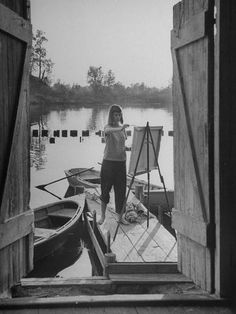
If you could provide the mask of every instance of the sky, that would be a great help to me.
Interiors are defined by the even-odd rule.
[[[174,4],[178,2],[174,0],[31,0],[31,19],[34,33],[37,29],[44,31],[48,41],[46,45],[47,55],[54,63],[52,78],[53,83],[60,79],[61,83],[87,86],[87,74],[89,66],[102,67],[104,73],[111,69],[115,75],[116,80],[128,87],[132,84],[144,82],[145,86],[162,88],[170,84],[172,77],[172,64],[170,46],[170,32],[172,28],[172,9]]]

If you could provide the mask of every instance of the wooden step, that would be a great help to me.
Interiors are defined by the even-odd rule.
[[[168,284],[173,283],[191,283],[193,284],[192,280],[180,273],[173,274],[169,273],[149,273],[151,274],[146,273],[144,274],[140,273],[134,274],[136,273],[130,274],[125,274],[127,273],[123,274],[109,274],[109,279],[114,283],[126,283],[130,284],[134,283],[151,284],[157,284],[164,283]]]
[[[61,313],[65,314],[74,313],[88,313],[92,314],[103,313],[136,313],[163,314],[172,313],[181,314],[186,312],[190,313],[207,314],[205,313],[223,314],[230,314],[234,313],[229,300],[216,298],[210,296],[191,294],[164,294],[157,293],[153,294],[127,294],[99,295],[83,295],[59,297],[50,297],[46,296],[42,297],[29,297],[5,299],[0,300],[0,307],[1,313],[9,313],[13,314],[24,313],[36,313],[40,314],[53,313],[57,314]]]
[[[22,278],[20,284],[14,287],[13,296],[14,298],[25,297],[52,297],[79,296],[87,294],[91,296],[101,295],[99,294],[106,295],[123,294],[137,293],[136,299],[138,300],[141,293],[145,293],[149,294],[158,293],[176,294],[183,295],[189,294],[197,296],[207,297],[209,295],[196,286],[195,286],[193,282],[180,274],[176,274],[172,276],[167,274],[161,274],[153,277],[154,281],[149,277],[149,281],[141,278],[139,274],[134,274],[125,280],[126,275],[119,279],[113,275],[113,279],[109,279],[105,277],[75,278]]]

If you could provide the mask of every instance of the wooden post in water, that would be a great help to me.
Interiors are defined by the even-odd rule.
[[[92,227],[93,225],[93,230],[95,233],[96,223],[96,212],[94,209],[93,214],[93,222]]]
[[[163,221],[164,217],[163,218],[164,212],[164,210],[162,206],[160,205],[157,206],[158,216],[158,221],[161,222],[159,223],[163,225]]]
[[[110,244],[111,240],[110,231],[108,231],[107,234],[107,253],[105,253],[105,261],[106,265],[104,271],[104,275],[107,276],[108,276],[108,272],[107,268],[110,263],[115,263],[116,261],[116,254],[112,253],[111,250],[111,246]]]
[[[142,184],[139,184],[135,185],[135,197],[139,200],[140,200],[141,203],[143,203],[144,197],[144,186]]]
[[[107,253],[110,253],[111,249],[110,248],[110,231],[108,231],[107,234]]]

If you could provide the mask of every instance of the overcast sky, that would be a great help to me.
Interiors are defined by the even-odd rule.
[[[58,79],[67,84],[77,83],[83,86],[87,85],[87,73],[89,66],[101,66],[106,73],[110,68],[115,74],[116,80],[127,86],[131,84],[144,82],[148,86],[165,87],[170,83],[172,76],[172,64],[170,48],[170,31],[172,27],[172,6],[179,1],[171,0],[31,0],[31,16],[34,31],[39,29],[45,32],[48,42],[46,46],[49,58],[55,63],[52,77],[54,82]]]

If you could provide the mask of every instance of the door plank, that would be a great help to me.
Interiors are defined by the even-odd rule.
[[[16,120],[15,118],[16,123],[14,129],[13,137],[11,140],[11,147],[10,152],[8,152],[9,159],[8,160],[6,167],[7,171],[5,175],[5,186],[9,186],[9,180],[10,168],[12,164],[15,157],[14,154],[14,149],[17,145],[18,141],[18,136],[16,136],[20,133],[21,127],[21,125],[22,115],[24,111],[23,108],[25,104],[26,98],[25,86],[28,76],[29,61],[30,55],[30,47],[28,46],[25,53],[24,63],[23,70],[23,76],[22,78],[20,91],[18,109],[17,108]],[[2,223],[5,219],[7,214],[8,206],[6,205],[7,206],[2,206],[2,209],[0,215],[0,223]],[[8,204],[7,197],[7,189],[4,188],[3,192],[1,191],[0,193],[2,204]]]
[[[180,102],[183,107],[185,115],[185,119],[190,147],[191,147],[191,155],[193,162],[196,177],[200,200],[201,204],[202,214],[203,221],[207,221],[206,203],[205,200],[204,193],[202,188],[202,184],[200,174],[197,157],[196,150],[194,142],[194,138],[192,128],[190,122],[190,116],[188,107],[185,94],[183,87],[184,87],[184,83],[181,75],[179,62],[177,54],[177,50],[173,49],[173,57],[174,67],[175,67],[178,86],[181,98]]]
[[[31,26],[28,22],[13,11],[9,9],[2,4],[0,4],[0,29],[5,32],[26,43],[28,42],[28,41],[31,36]]]

